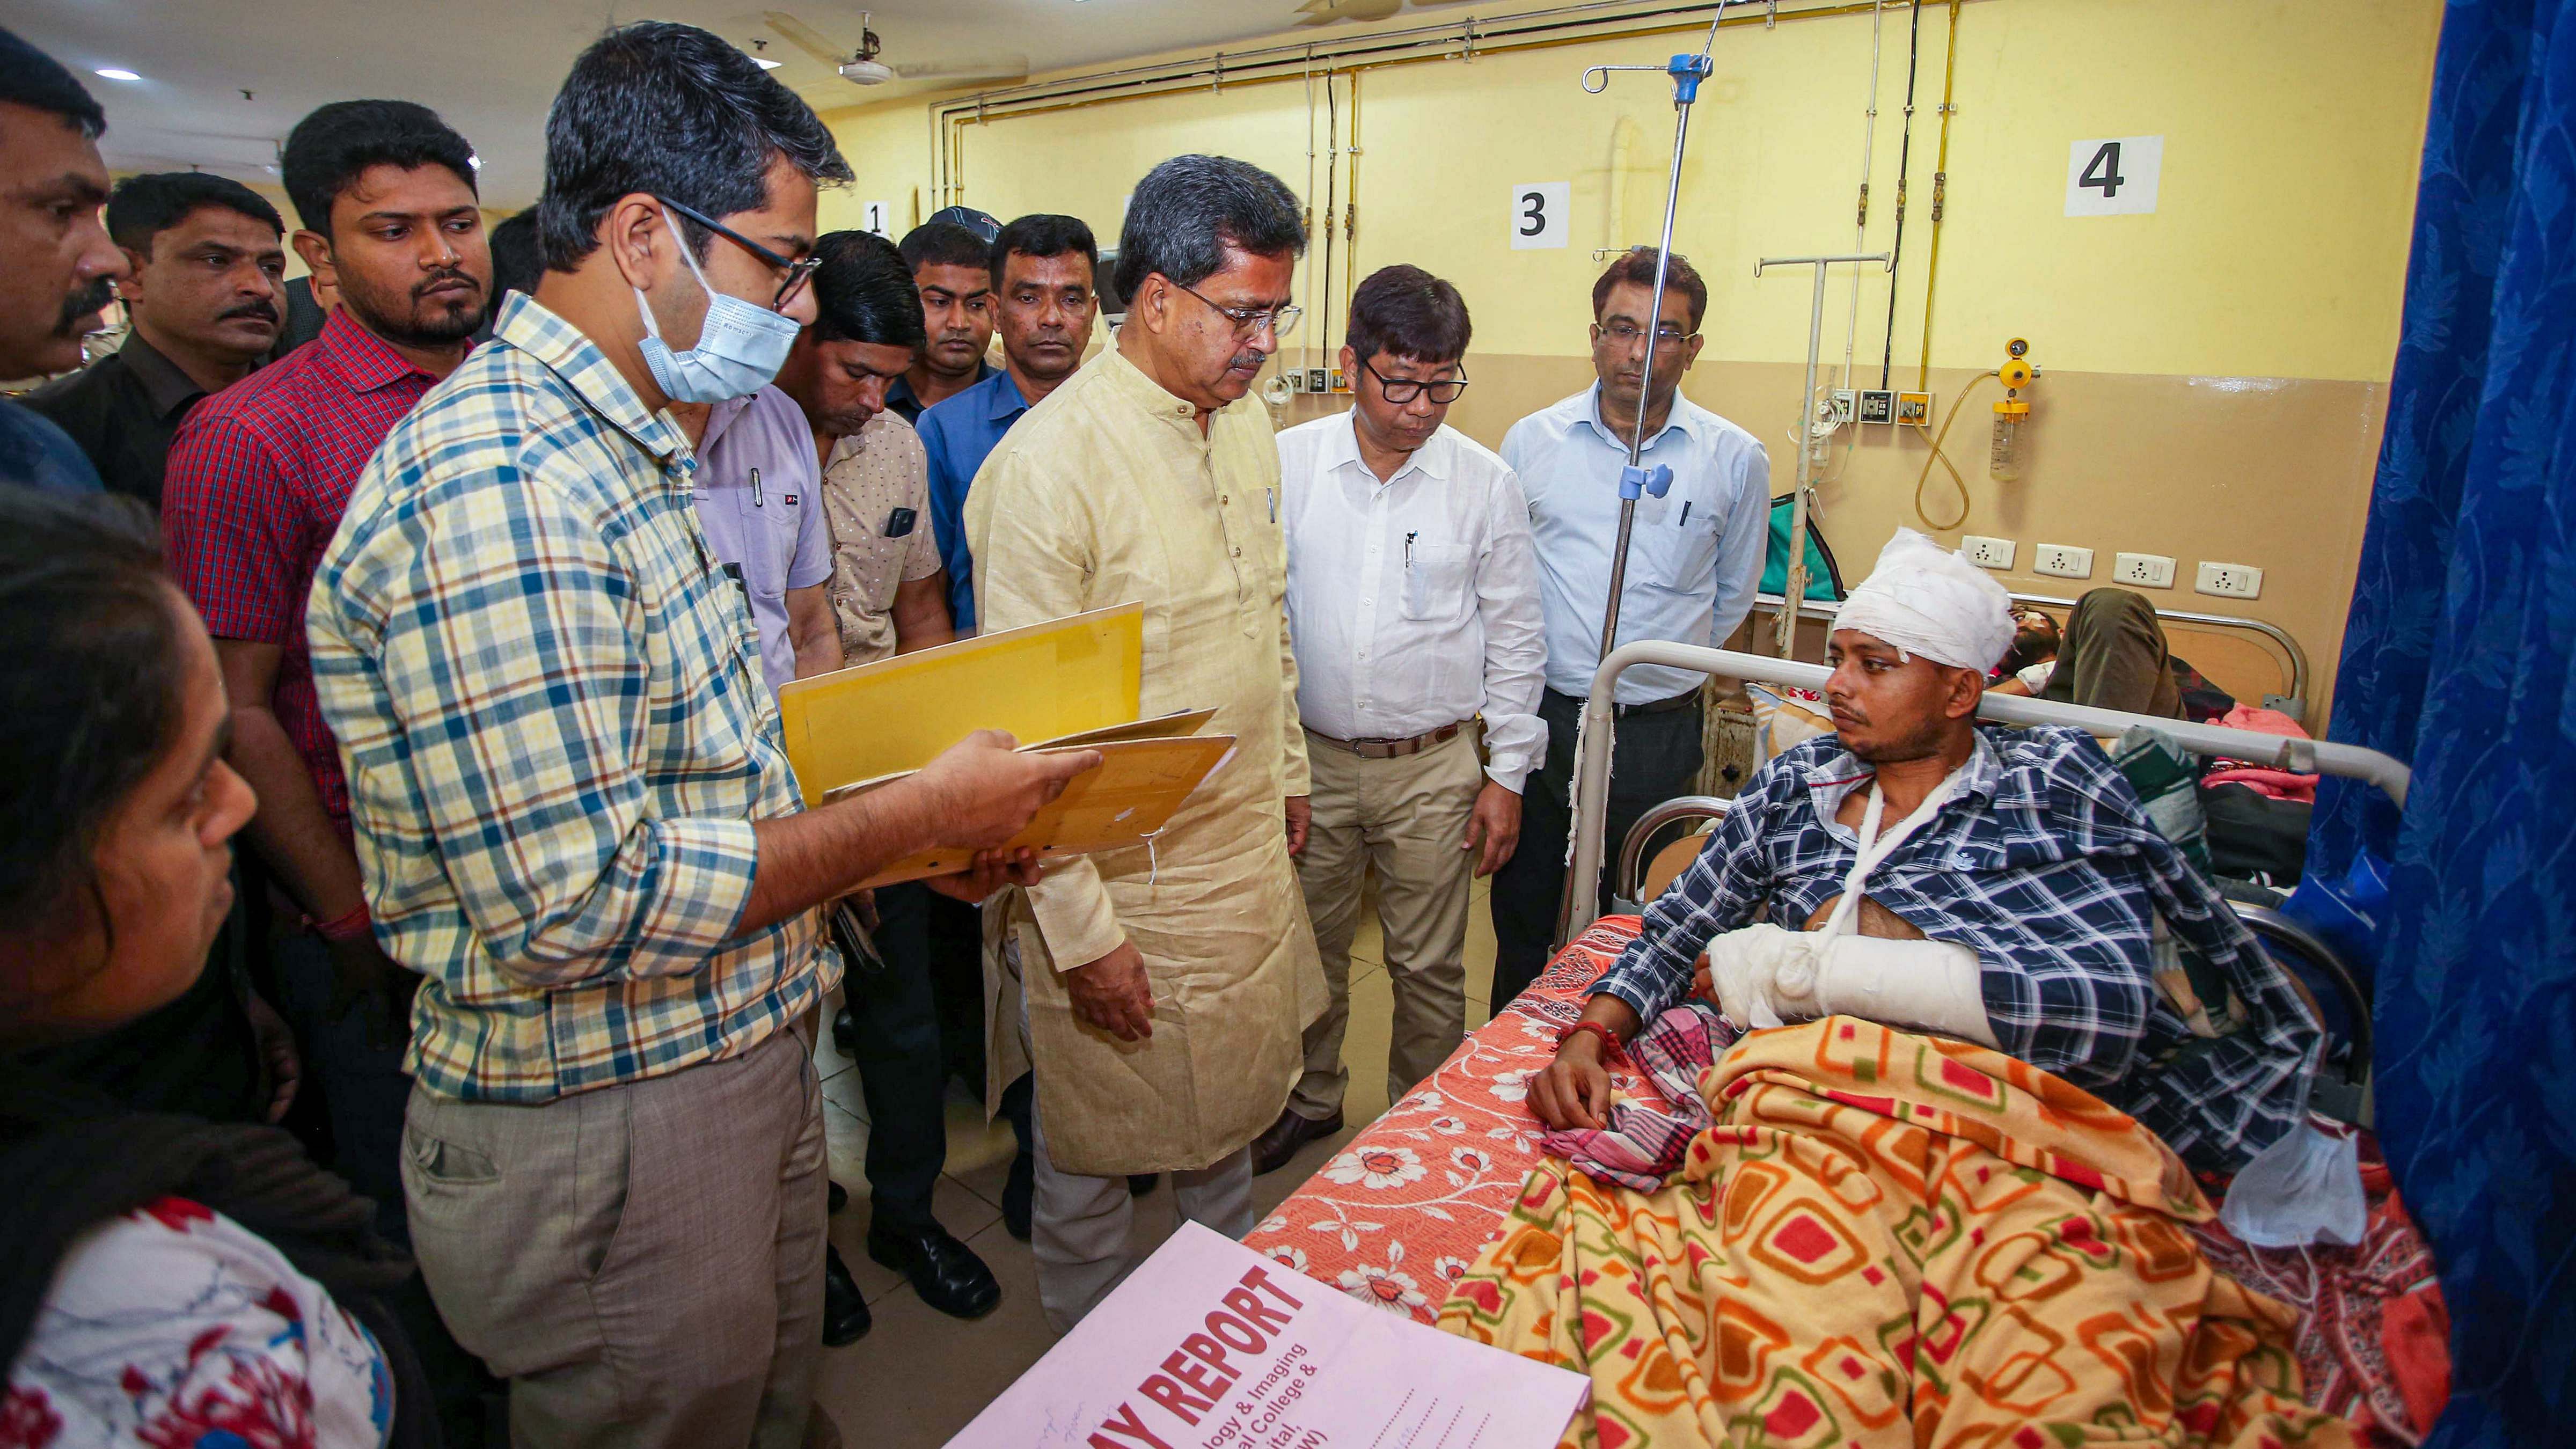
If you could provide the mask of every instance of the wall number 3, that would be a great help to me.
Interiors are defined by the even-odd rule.
[[[2070,217],[2153,213],[2157,211],[2163,136],[2083,139],[2070,144],[2065,211]]]
[[[1520,183],[1511,188],[1509,246],[1516,250],[1566,247],[1569,243],[1570,182]]]

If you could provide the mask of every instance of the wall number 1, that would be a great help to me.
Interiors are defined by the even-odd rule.
[[[2153,213],[2157,208],[2163,137],[2157,136],[2078,140],[2070,144],[2065,211],[2069,217]]]
[[[1511,188],[1510,247],[1516,250],[1567,247],[1570,230],[1570,182],[1520,183]]]

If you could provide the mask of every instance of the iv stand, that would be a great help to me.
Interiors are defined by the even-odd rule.
[[[1893,271],[1893,253],[1761,258],[1754,265],[1755,278],[1771,267],[1812,266],[1813,284],[1810,333],[1797,437],[1799,453],[1783,604],[1776,617],[1775,644],[1780,658],[1792,658],[1796,628],[1807,584],[1805,543],[1813,493],[1811,473],[1816,382],[1825,287],[1831,264],[1877,262],[1884,270]]]
[[[1605,658],[1615,649],[1628,555],[1638,503],[1643,496],[1664,497],[1674,476],[1669,465],[1643,467],[1644,429],[1655,369],[1656,340],[1667,283],[1682,164],[1690,116],[1701,83],[1714,72],[1710,52],[1728,0],[1718,0],[1706,41],[1698,54],[1674,54],[1665,65],[1602,65],[1587,67],[1580,80],[1586,94],[1602,94],[1613,71],[1652,71],[1668,75],[1673,82],[1676,131],[1658,249],[1638,407],[1619,484],[1620,512],[1611,562],[1607,602],[1601,633],[1601,656]],[[1614,729],[1615,707],[1596,701],[1588,705],[1584,728]],[[1561,897],[1555,937],[1561,946],[1573,909],[1575,883],[1570,874]],[[1578,831],[1569,831],[1569,844]]]

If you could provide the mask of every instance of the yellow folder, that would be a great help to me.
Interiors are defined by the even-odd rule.
[[[1102,764],[1075,777],[1057,799],[1046,806],[1003,849],[1035,848],[1047,859],[1135,845],[1164,827],[1197,786],[1232,755],[1235,737],[1190,735],[1176,738],[1117,739],[1081,745],[1036,747],[1035,753],[1054,753],[1061,749],[1095,749],[1102,755]],[[869,888],[957,872],[969,864],[969,852],[935,849],[915,854],[884,869],[862,884]],[[905,776],[899,775],[836,792],[836,798],[862,794]]]
[[[975,729],[1005,729],[1024,742],[1048,740],[1135,723],[1141,700],[1141,603],[1127,604],[988,635],[785,684],[778,695],[787,752],[808,806],[843,788],[915,770]]]

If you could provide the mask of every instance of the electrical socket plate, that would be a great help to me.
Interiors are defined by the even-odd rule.
[[[2263,571],[2256,567],[2228,563],[2204,561],[2198,564],[2195,592],[2218,596],[2251,599],[2259,597]]]
[[[1307,390],[1307,377],[1304,369],[1296,368],[1288,368],[1284,373],[1288,386],[1288,390],[1293,394],[1304,394]]]
[[[2037,543],[2035,547],[2033,571],[2039,574],[2081,579],[2090,577],[2094,563],[2091,548],[2045,543]]]
[[[1313,394],[1320,394],[1329,391],[1328,371],[1323,368],[1312,368],[1307,371],[1306,391]]]
[[[2013,566],[2017,547],[2013,540],[1986,536],[1968,535],[1962,538],[1961,551],[1968,561],[1980,567],[1997,570],[2010,570]]]
[[[1852,425],[1856,420],[1858,394],[1853,389],[1836,389],[1831,393],[1830,412],[1830,421],[1836,427]]]
[[[1330,370],[1330,390],[1337,394],[1345,394],[1351,391],[1347,376],[1341,368],[1335,368]]]
[[[1892,390],[1861,390],[1858,399],[1858,420],[1863,423],[1888,424],[1894,420],[1896,395]]]
[[[2115,554],[2113,582],[2134,587],[2169,588],[2173,587],[2174,563],[2171,557],[2142,553],[2119,552]]]
[[[1934,396],[1931,392],[1900,391],[1896,394],[1895,420],[1898,424],[1925,427],[1929,426]]]

